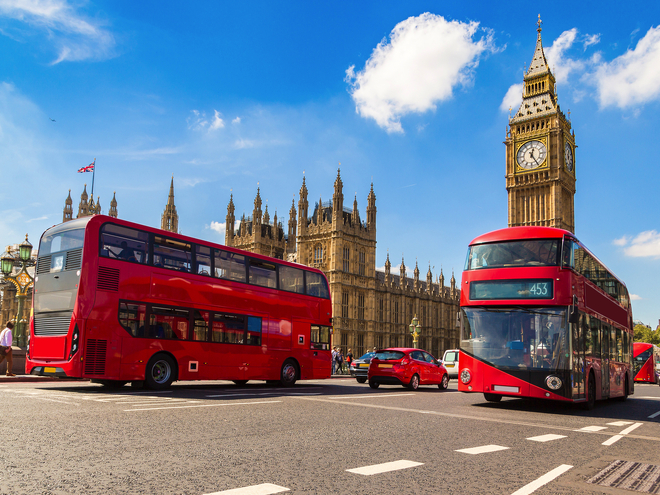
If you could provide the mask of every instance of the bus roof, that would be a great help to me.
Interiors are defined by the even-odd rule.
[[[566,235],[574,236],[572,233],[566,230],[551,227],[529,226],[512,227],[496,230],[479,236],[470,242],[470,245],[526,239],[537,239],[562,238]]]

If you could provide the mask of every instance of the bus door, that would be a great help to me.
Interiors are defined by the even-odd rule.
[[[601,382],[602,398],[608,398],[610,394],[610,367],[609,363],[610,349],[610,325],[602,324],[600,329],[601,353]]]
[[[572,342],[571,341],[573,359],[572,366],[572,380],[573,384],[572,397],[573,399],[585,397],[585,372],[584,343],[584,333],[581,319],[579,323],[569,323],[571,328]]]

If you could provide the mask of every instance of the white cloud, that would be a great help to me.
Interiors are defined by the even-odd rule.
[[[660,233],[654,230],[642,232],[633,238],[625,236],[612,242],[616,245],[624,248],[624,252],[627,256],[634,257],[643,257],[660,258]]]
[[[642,300],[643,298],[641,296],[634,294],[629,294],[629,297],[631,301]]]
[[[115,41],[113,36],[110,32],[98,25],[98,21],[87,20],[64,0],[0,0],[0,15],[30,25],[46,35],[48,42],[43,46],[55,46],[58,52],[57,58],[51,64],[55,64],[65,61],[78,61],[90,59],[106,59],[114,56]],[[6,30],[12,32],[12,25]]]
[[[240,124],[241,120],[241,118],[237,116],[237,117],[232,120],[232,123],[235,124]]]
[[[520,105],[522,101],[523,83],[512,85],[508,90],[500,106],[500,111],[507,112],[511,108],[515,112]]]
[[[225,127],[224,120],[220,117],[220,113],[216,110],[214,110],[214,117],[209,127],[209,130],[215,130],[220,129]]]
[[[247,139],[244,139],[240,138],[242,139],[237,139],[234,143],[234,148],[237,149],[244,149],[253,148],[257,146],[257,145],[258,144],[251,140]]]
[[[566,53],[573,45],[576,39],[578,31],[577,28],[572,28],[571,30],[565,31],[557,38],[549,48],[545,49],[546,59],[558,83],[562,83],[567,81],[569,76],[572,71],[583,70],[585,66],[585,62],[581,60],[575,60],[567,57]]]
[[[638,106],[653,100],[657,100],[660,95],[660,26],[655,28],[651,27],[644,37],[640,39],[635,48],[618,57],[611,62],[600,65],[595,72],[595,76],[599,102],[601,107],[616,106],[623,109]]]
[[[379,126],[390,132],[404,132],[399,119],[408,114],[435,110],[437,102],[451,98],[455,87],[459,85],[470,85],[482,52],[495,50],[491,31],[483,30],[485,35],[478,39],[473,39],[479,28],[478,22],[463,23],[458,21],[448,21],[437,15],[425,13],[417,17],[411,17],[397,24],[390,34],[389,42],[384,38],[373,51],[363,70],[355,72],[353,65],[346,70],[346,80],[350,85],[350,92],[356,104],[356,112],[363,117],[374,119]]]
[[[211,224],[206,226],[206,228],[214,231],[216,231],[223,239],[226,233],[226,222],[220,222],[212,221]],[[236,231],[241,223],[238,221],[235,222],[234,230]]]
[[[586,35],[583,40],[583,46],[585,51],[589,46],[594,45],[599,43],[601,35],[599,34],[596,34],[592,35]]]

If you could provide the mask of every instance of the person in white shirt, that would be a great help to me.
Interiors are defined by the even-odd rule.
[[[12,331],[14,324],[11,322],[7,322],[6,327],[0,334],[0,364],[6,357],[7,361],[7,370],[6,375],[9,376],[17,376],[12,373],[13,362],[12,347],[13,340]]]

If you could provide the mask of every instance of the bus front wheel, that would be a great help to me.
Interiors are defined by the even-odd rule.
[[[175,364],[171,357],[165,354],[156,354],[151,358],[147,364],[145,372],[145,380],[147,387],[153,390],[160,390],[167,389],[175,379]]]
[[[484,397],[486,401],[493,402],[500,402],[502,398],[502,395],[495,394],[489,393],[484,393]]]
[[[282,386],[286,387],[290,387],[294,385],[298,377],[298,372],[296,364],[293,360],[289,359],[284,362],[281,371],[280,377],[280,382]]]

